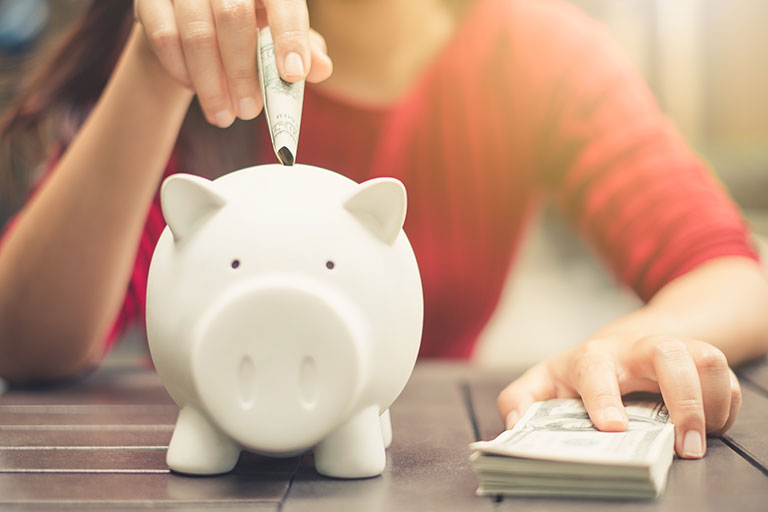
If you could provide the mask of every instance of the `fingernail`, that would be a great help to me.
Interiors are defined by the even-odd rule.
[[[299,77],[303,77],[304,73],[304,68],[302,60],[300,56],[294,52],[290,52],[286,57],[284,63],[284,68],[286,75],[291,76]]]
[[[692,429],[685,434],[683,442],[683,456],[691,458],[699,458],[703,456],[703,448],[702,437],[700,433]]]
[[[518,412],[513,410],[506,416],[505,423],[507,429],[512,429],[519,419],[519,414],[517,413]]]
[[[231,112],[227,111],[222,111],[215,114],[214,119],[216,125],[220,127],[228,127],[233,122],[234,118]]]
[[[613,424],[624,424],[624,417],[621,411],[616,407],[608,407],[603,411],[602,416],[603,423],[606,424],[612,423]]]
[[[259,111],[259,104],[254,98],[248,97],[240,100],[238,105],[240,117],[243,119],[253,119],[258,115]]]

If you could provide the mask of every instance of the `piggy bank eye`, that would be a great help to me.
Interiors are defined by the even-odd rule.
[[[326,263],[326,268],[330,270],[334,268],[335,267],[335,263],[333,261],[329,260]]]
[[[233,269],[237,269],[240,265],[240,261],[237,259],[236,259],[232,261],[231,266]]]

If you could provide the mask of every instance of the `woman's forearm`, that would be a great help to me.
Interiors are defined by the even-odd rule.
[[[79,371],[99,354],[104,337],[122,302],[148,208],[153,198],[193,93],[176,82],[159,66],[140,28],[135,28],[111,79],[88,119],[58,163],[56,169],[19,216],[16,225],[5,241],[0,260],[0,376],[12,381],[63,376]]]
[[[613,322],[596,333],[594,338],[619,335],[626,336],[642,336],[655,335],[702,340],[719,348],[726,356],[732,366],[768,353],[768,282],[760,266],[751,260],[739,257],[728,257],[713,260],[669,283],[657,293],[645,307]]]

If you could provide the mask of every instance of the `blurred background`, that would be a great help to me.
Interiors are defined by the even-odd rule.
[[[768,1],[755,0],[571,0],[602,22],[645,77],[663,109],[676,123],[691,145],[709,162],[742,208],[760,246],[768,236],[768,29]],[[485,365],[527,365],[580,341],[608,321],[640,305],[634,295],[618,286],[579,240],[552,210],[543,210],[522,249],[521,260],[508,278],[505,294],[476,351],[475,361]],[[13,96],[23,70],[34,62],[36,51],[69,24],[87,0],[0,0],[0,112]],[[0,224],[11,214],[7,205],[0,203]]]

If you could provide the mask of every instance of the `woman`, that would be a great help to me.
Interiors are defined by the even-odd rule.
[[[120,327],[143,313],[147,265],[163,223],[155,194],[163,174],[184,169],[212,178],[236,168],[274,160],[263,123],[232,122],[253,119],[261,109],[254,60],[257,24],[271,25],[279,71],[285,80],[321,82],[307,87],[298,161],[333,169],[358,181],[381,174],[399,177],[410,191],[407,230],[421,267],[425,296],[424,357],[468,358],[478,334],[494,308],[528,215],[542,196],[549,195],[648,305],[600,330],[583,343],[532,368],[501,393],[498,407],[511,427],[534,400],[581,395],[593,421],[602,430],[622,430],[628,425],[620,394],[638,390],[662,392],[676,427],[676,452],[692,459],[705,454],[705,433],[718,434],[730,427],[740,406],[739,384],[728,367],[768,351],[768,287],[737,209],[659,113],[647,91],[593,22],[561,1],[329,0],[309,3],[315,32],[309,30],[309,12],[302,0],[137,0],[134,11],[128,2],[95,2],[49,66],[20,94],[3,127],[7,136],[40,123],[50,105],[57,112],[90,112],[82,123],[75,114],[64,117],[58,153],[47,176],[4,236],[0,264],[0,376],[18,382],[71,375],[96,364]]]

